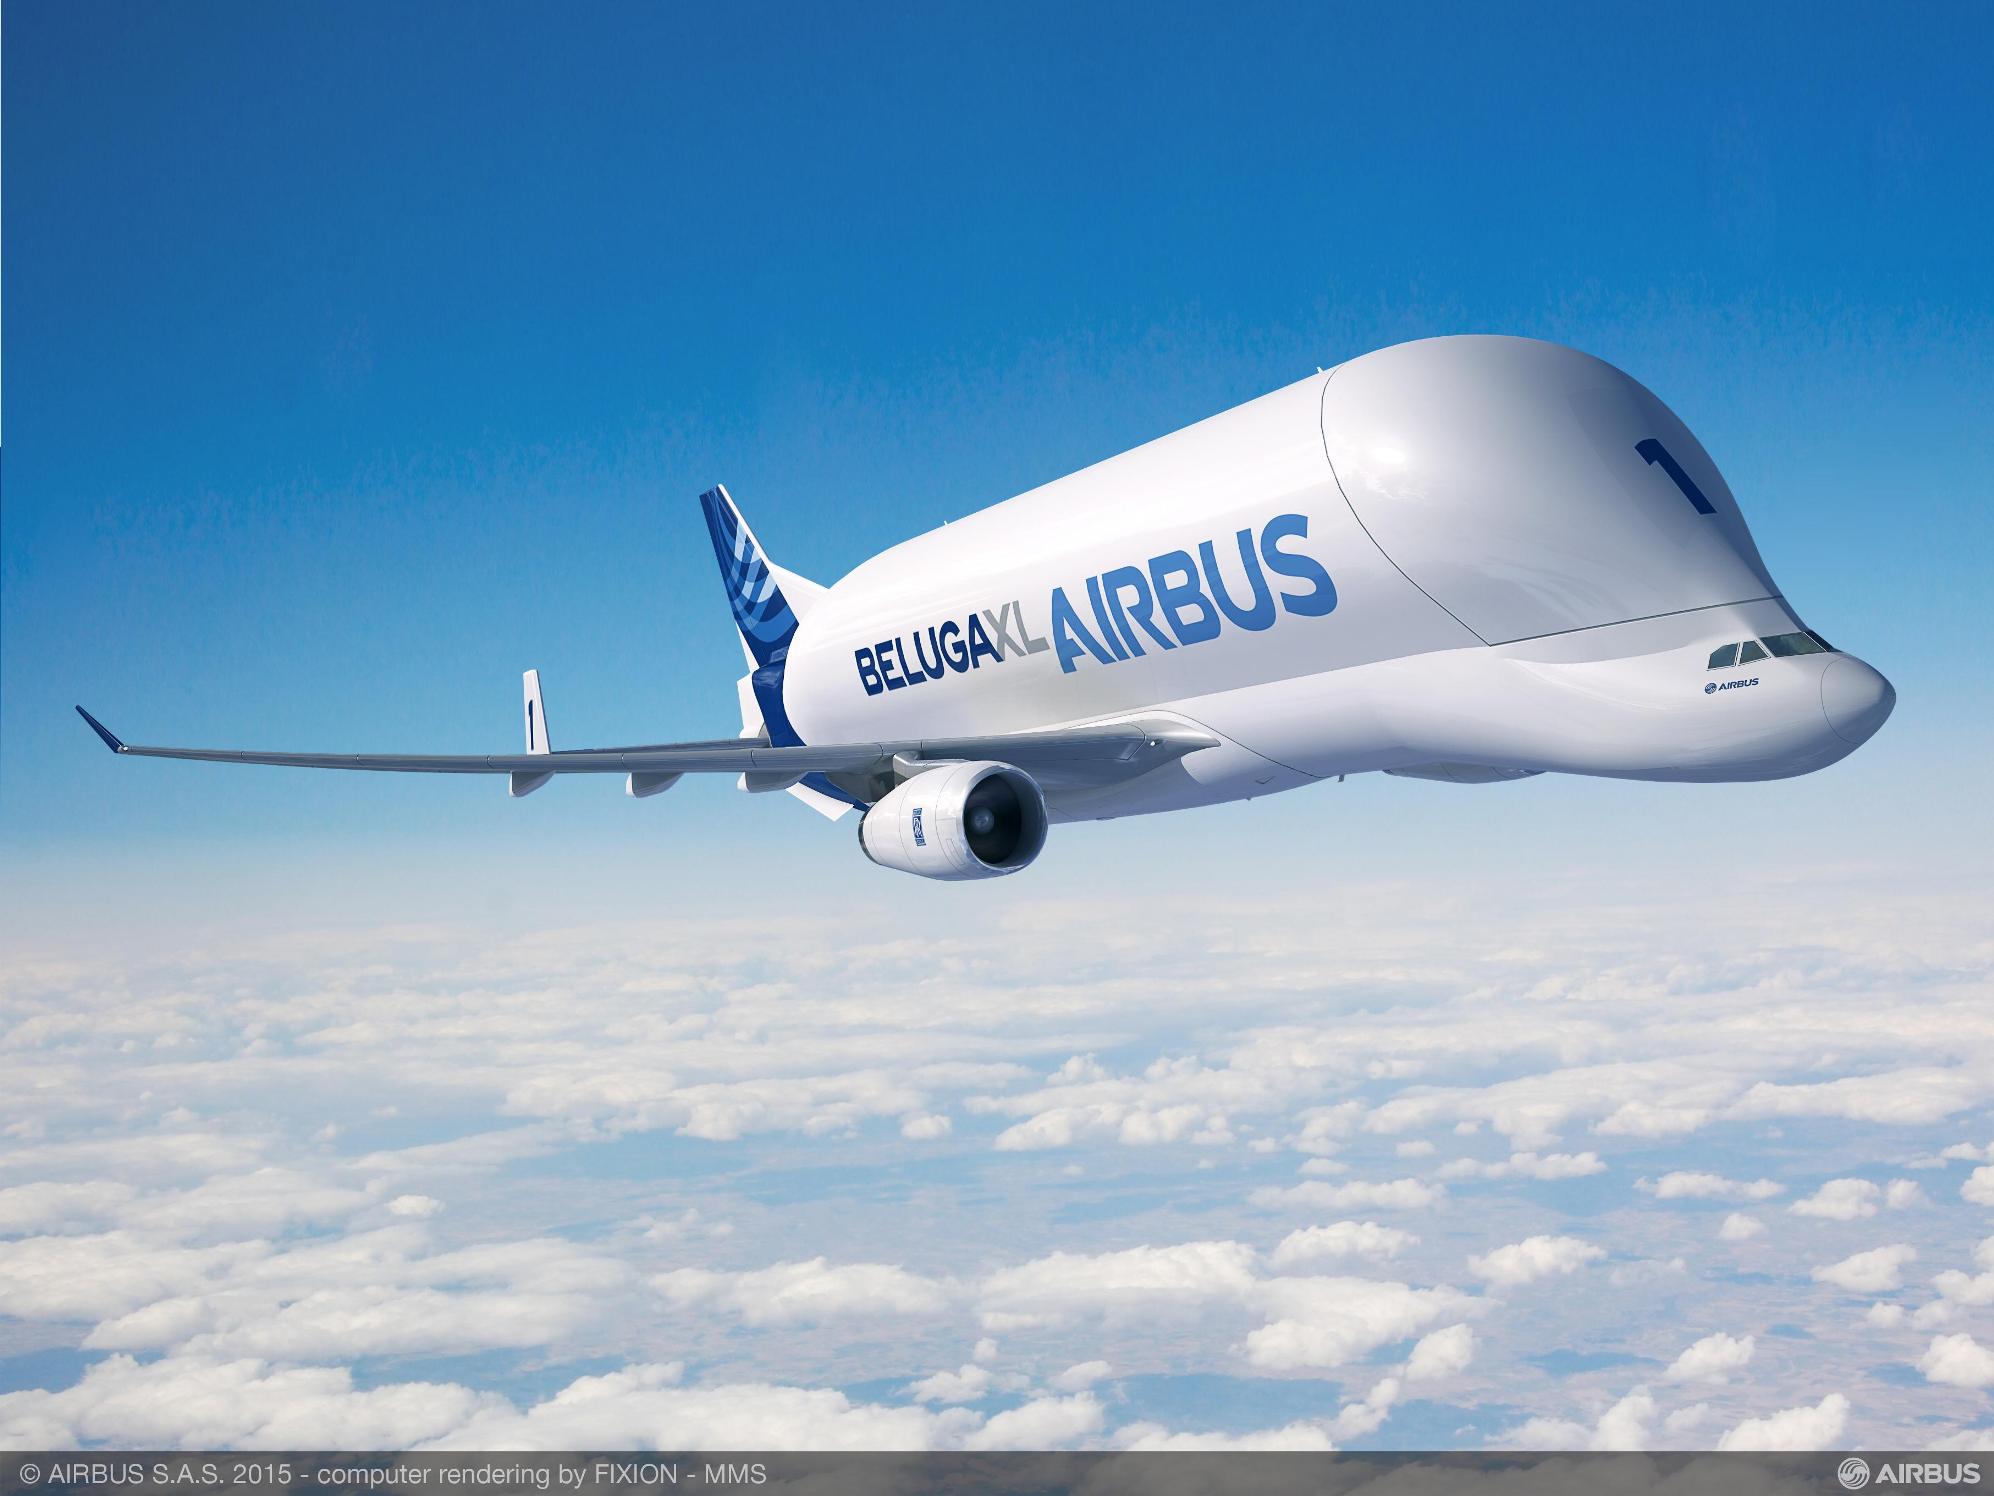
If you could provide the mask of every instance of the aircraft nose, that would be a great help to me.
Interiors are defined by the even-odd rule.
[[[1895,704],[1896,694],[1888,680],[1865,662],[1850,656],[1837,656],[1829,664],[1821,679],[1821,698],[1824,715],[1831,730],[1846,742],[1859,745],[1872,736],[1889,716]]]

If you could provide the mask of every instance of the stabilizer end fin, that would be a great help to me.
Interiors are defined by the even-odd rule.
[[[125,750],[125,744],[100,722],[78,704],[74,709],[112,752],[122,754]]]

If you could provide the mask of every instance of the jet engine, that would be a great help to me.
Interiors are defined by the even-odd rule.
[[[867,857],[878,865],[946,882],[999,877],[1026,868],[1043,848],[1049,824],[1044,799],[1037,783],[1023,771],[1005,764],[983,761],[940,765],[911,776],[870,807],[859,824],[859,841]]]

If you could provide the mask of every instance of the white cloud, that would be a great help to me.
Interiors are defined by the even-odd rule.
[[[952,1131],[952,1119],[945,1114],[912,1114],[903,1119],[900,1130],[903,1137],[918,1141],[931,1141],[949,1136]]]
[[[113,1355],[89,1366],[75,1386],[58,1392],[30,1391],[0,1395],[0,1447],[64,1449],[85,1440],[129,1448],[408,1448],[456,1429],[497,1400],[456,1385],[408,1382],[359,1391],[344,1368],[274,1366],[254,1358],[175,1357],[142,1364],[127,1355]]]
[[[1994,1235],[1979,1242],[1975,1252],[1975,1263],[1984,1270],[1973,1275],[1957,1270],[1941,1271],[1932,1281],[1945,1299],[1962,1306],[1977,1308],[1994,1305]]]
[[[1921,1330],[1940,1327],[1950,1322],[1954,1314],[1954,1306],[1942,1298],[1925,1304],[1911,1314],[1910,1323],[1913,1328]]]
[[[1370,1435],[1383,1425],[1400,1394],[1401,1384],[1397,1378],[1387,1377],[1374,1384],[1362,1400],[1346,1404],[1330,1423],[1329,1432],[1335,1440],[1346,1441]]]
[[[1226,1065],[1209,1064],[1192,1055],[1161,1056],[1137,1074],[1113,1075],[1091,1060],[1079,1068],[1061,1067],[1043,1088],[1031,1092],[973,1096],[965,1103],[970,1111],[1023,1117],[999,1135],[994,1146],[1002,1152],[1062,1148],[1086,1141],[1146,1146],[1184,1142],[1215,1147],[1234,1141],[1233,1118],[1238,1114],[1261,1115],[1282,1112],[1290,1102],[1320,1090],[1331,1061],[1308,1067],[1276,1062],[1250,1045],[1237,1050]]]
[[[1471,1178],[1498,1179],[1515,1176],[1543,1181],[1569,1179],[1605,1172],[1606,1166],[1593,1151],[1581,1153],[1540,1155],[1534,1152],[1514,1152],[1506,1161],[1483,1163],[1472,1160],[1457,1160],[1443,1167],[1438,1173],[1442,1179]]]
[[[1789,1209],[1794,1214],[1844,1221],[1875,1216],[1878,1209],[1876,1202],[1882,1193],[1875,1184],[1862,1179],[1845,1178],[1827,1181],[1812,1196],[1794,1203]]]
[[[1964,1429],[1923,1445],[1925,1449],[1931,1451],[1956,1451],[1985,1452],[1994,1451],[1994,1425],[1979,1429]]]
[[[973,1450],[1042,1450],[1066,1446],[1100,1430],[1104,1420],[1103,1406],[1088,1392],[1062,1398],[1038,1398],[1019,1407],[995,1415],[964,1440],[964,1447]]]
[[[70,1183],[40,1182],[0,1191],[0,1232],[44,1234],[115,1227],[124,1232],[177,1243],[278,1234],[294,1226],[338,1221],[376,1202],[374,1195],[302,1170],[267,1166],[242,1172],[215,1174],[188,1187],[142,1191],[112,1179]]]
[[[1935,1337],[1916,1364],[1930,1382],[1972,1389],[1994,1386],[1994,1350],[1981,1345],[1970,1335],[1962,1333]]]
[[[1919,1184],[1914,1180],[1899,1178],[1889,1182],[1885,1195],[1885,1203],[1888,1208],[1901,1209],[1928,1203]]]
[[[1341,1221],[1330,1225],[1298,1229],[1284,1237],[1271,1254],[1271,1263],[1278,1269],[1305,1263],[1352,1258],[1386,1261],[1418,1242],[1418,1237],[1406,1231],[1372,1222]]]
[[[1078,1392],[1111,1375],[1112,1367],[1108,1362],[1096,1359],[1076,1364],[1049,1379],[1049,1384],[1057,1390],[1067,1392]]]
[[[546,1450],[626,1448],[730,1451],[746,1449],[869,1450],[922,1450],[953,1447],[983,1423],[972,1411],[855,1403],[836,1390],[756,1383],[679,1386],[679,1366],[638,1365],[603,1375],[578,1379],[547,1400],[520,1411],[507,1405],[486,1408],[447,1434],[430,1441],[427,1448]]]
[[[1905,1319],[1905,1311],[1902,1305],[1880,1301],[1871,1305],[1864,1315],[1864,1323],[1875,1328],[1894,1328]]]
[[[1576,1238],[1539,1235],[1494,1250],[1484,1255],[1469,1257],[1468,1264],[1471,1272],[1498,1287],[1517,1287],[1554,1275],[1567,1275],[1605,1254],[1601,1248]]]
[[[1934,1276],[1933,1283],[1944,1299],[1964,1307],[1983,1308],[1994,1304],[1994,1271],[1971,1275],[1955,1270],[1946,1270]]]
[[[1458,1324],[1427,1335],[1416,1344],[1403,1373],[1407,1382],[1434,1380],[1457,1374],[1470,1364],[1474,1350],[1474,1336],[1471,1327],[1465,1324]]]
[[[0,1313],[27,1320],[101,1320],[119,1316],[160,1300],[194,1294],[237,1264],[269,1255],[269,1247],[259,1242],[190,1247],[159,1243],[130,1232],[114,1231],[82,1236],[38,1237],[0,1243]]]
[[[1629,1136],[1643,1138],[1666,1138],[1694,1132],[1711,1120],[1712,1110],[1706,1106],[1658,1104],[1636,1100],[1625,1103],[1596,1125],[1595,1132],[1605,1136]]]
[[[636,1277],[626,1264],[597,1250],[550,1238],[495,1242],[438,1252],[425,1225],[404,1223],[274,1249],[266,1242],[240,1243],[209,1259],[209,1272],[175,1295],[151,1295],[143,1306],[102,1319],[84,1339],[89,1348],[121,1350],[175,1349],[190,1353],[306,1361],[345,1355],[445,1353],[539,1345],[596,1324]]]
[[[1962,1184],[1960,1192],[1962,1198],[1972,1204],[1994,1207],[1994,1164],[1975,1169],[1969,1178]]]
[[[1382,1346],[1415,1335],[1441,1317],[1470,1312],[1479,1305],[1468,1296],[1444,1287],[1417,1289],[1403,1283],[1351,1278],[1283,1278],[1266,1279],[1255,1296],[1255,1303],[1270,1319],[1246,1338],[1247,1360],[1256,1367],[1276,1371],[1334,1368],[1348,1363]]]
[[[1913,1066],[1874,1075],[1855,1076],[1819,1083],[1785,1084],[1762,1081],[1753,1085],[1725,1114],[1735,1120],[1800,1117],[1821,1117],[1903,1126],[1931,1125],[1986,1099],[1994,1083],[1968,1070],[1954,1067]]]
[[[1660,1200],[1681,1199],[1718,1199],[1738,1201],[1762,1201],[1783,1193],[1783,1186],[1764,1178],[1749,1182],[1734,1180],[1709,1172],[1678,1171],[1665,1174],[1658,1181],[1639,1180],[1637,1186]]]
[[[1199,1241],[1164,1247],[1145,1246],[1096,1255],[1057,1253],[995,1272],[983,1281],[977,1300],[986,1325],[992,1328],[1057,1323],[1079,1315],[1148,1312],[1160,1307],[1189,1310],[1214,1300],[1244,1303],[1255,1287],[1257,1255],[1250,1246],[1230,1241]]]
[[[1735,1212],[1727,1215],[1717,1234],[1721,1240],[1733,1242],[1745,1241],[1764,1234],[1767,1228],[1759,1219],[1740,1213]]]
[[[1651,1442],[1649,1430],[1656,1411],[1655,1400],[1643,1389],[1637,1389],[1603,1414],[1595,1428],[1589,1447],[1594,1450],[1613,1451],[1631,1451],[1645,1449]]]
[[[908,1386],[907,1393],[916,1401],[948,1404],[978,1401],[990,1391],[994,1378],[986,1368],[969,1363],[954,1371],[937,1372]]]
[[[1663,1427],[1668,1438],[1679,1440],[1686,1439],[1708,1421],[1713,1411],[1708,1403],[1696,1403],[1673,1411],[1664,1418]]]
[[[981,1286],[977,1302],[986,1326],[1015,1328],[1058,1325],[1082,1316],[1103,1316],[1118,1324],[1138,1315],[1152,1321],[1158,1314],[1191,1315],[1213,1310],[1261,1315],[1265,1322],[1246,1336],[1245,1351],[1251,1365],[1274,1370],[1334,1367],[1423,1329],[1442,1314],[1473,1309],[1476,1302],[1450,1288],[1419,1289],[1403,1283],[1344,1277],[1259,1276],[1257,1253],[1237,1242],[1193,1242],[1170,1247],[1143,1247],[1092,1256],[1056,1254],[993,1273]],[[1364,1241],[1361,1227],[1351,1240]]]
[[[1329,1452],[1337,1447],[1322,1425],[1303,1420],[1281,1427],[1239,1434],[1172,1432],[1152,1423],[1130,1425],[1116,1433],[1117,1445],[1132,1452]]]
[[[1589,1425],[1573,1420],[1538,1415],[1494,1436],[1488,1441],[1491,1447],[1530,1450],[1581,1450],[1589,1447],[1592,1431]]]
[[[1822,912],[1818,888],[1747,941],[1683,950],[1679,904],[1628,905],[1566,952],[1542,930],[1453,905],[1381,920],[1385,897],[1314,920],[1219,919],[1185,904],[1126,933],[1031,902],[919,941],[852,936],[828,919],[770,933],[746,921],[563,931],[358,951],[341,936],[305,960],[289,936],[256,953],[109,962],[54,984],[1,959],[0,1152],[0,1199],[0,1294],[71,1342],[192,1366],[260,1363],[251,1383],[372,1354],[447,1355],[464,1388],[325,1390],[320,1418],[377,1427],[391,1404],[473,1398],[461,1426],[532,1442],[644,1442],[719,1419],[733,1438],[794,1426],[836,1441],[956,1448],[984,1421],[940,1394],[991,1378],[979,1407],[1035,1398],[1045,1419],[1092,1422],[1063,1366],[1100,1357],[1125,1376],[1303,1374],[1347,1366],[1354,1382],[1303,1420],[1197,1417],[1184,1429],[1078,1433],[1075,1443],[1181,1437],[1339,1442],[1384,1419],[1391,1380],[1429,1372],[1456,1335],[1473,1346],[1472,1382],[1602,1442],[1678,1426],[1629,1397],[1570,1412],[1574,1382],[1515,1365],[1532,1341],[1530,1315],[1431,1281],[1461,1272],[1464,1255],[1531,1233],[1596,1244],[1612,1261],[1537,1295],[1575,1345],[1613,1332],[1654,1346],[1658,1325],[1755,1324],[1769,1306],[1815,1333],[1808,1358],[1761,1356],[1707,1414],[1709,1438],[1742,1416],[1862,1384],[1865,1442],[1934,1438],[1935,1389],[1870,1380],[1879,1349],[1907,1361],[1932,1334],[1972,1329],[1989,1266],[1962,1272],[1956,1242],[1977,1201],[1925,1176],[1932,1202],[1891,1231],[1949,1270],[1897,1311],[1911,1348],[1851,1324],[1870,1302],[1805,1279],[1814,1259],[1855,1246],[1788,1213],[1745,1254],[1708,1249],[1726,1209],[1771,1217],[1772,1170],[1797,1178],[1888,1166],[1841,1157],[1847,1129],[1735,1127],[1706,1149],[1692,1135],[1726,1115],[1914,1114],[1889,1093],[1931,1070],[1954,1075],[1948,1107],[1994,1062],[1979,915],[1902,932]],[[729,1368],[731,1384],[691,1388],[640,1367],[580,1381],[552,1398],[481,1401],[520,1384],[515,1344],[536,1364],[614,1365],[657,1355],[661,1271],[688,1303],[664,1324],[671,1355]],[[1281,1211],[1202,1266],[1173,1246],[1191,1221],[1225,1221],[1283,1148],[1350,1172],[1255,1197]],[[1706,1222],[1660,1209],[1562,1213],[1571,1190],[1519,1186],[1634,1161],[1662,1178],[1634,1200],[1722,1202]],[[987,1133],[941,1146],[913,1134],[957,1114],[1064,1134],[1066,1154],[969,1159]],[[1425,1136],[1495,1142],[1455,1199],[1385,1163]],[[757,1271],[842,1272],[841,1263],[904,1277],[818,1284],[744,1334]],[[634,1176],[605,1143],[660,1130],[695,1166]],[[1877,1144],[1868,1159],[1916,1158],[1961,1135],[1958,1121]],[[880,1407],[824,1391],[862,1362],[892,1389]],[[1016,1339],[952,1372],[974,1314]],[[394,1148],[365,1154],[383,1091],[403,1100]],[[1121,1154],[1136,1143],[1200,1149],[1219,1168],[1193,1177],[1185,1157]],[[1893,1180],[1870,1204],[1906,1210],[1918,1200]],[[403,1197],[450,1202],[441,1215],[404,1214]],[[1382,1271],[1400,1284],[1288,1274]],[[1718,1270],[1745,1257],[1766,1279]],[[1077,1268],[1072,1292],[1046,1264]]]
[[[1290,1148],[1300,1152],[1318,1154],[1335,1151],[1342,1141],[1351,1136],[1358,1126],[1363,1112],[1361,1104],[1354,1101],[1346,1101],[1335,1105],[1304,1108],[1293,1119],[1300,1125],[1287,1141]]]
[[[1795,1407],[1761,1418],[1746,1419],[1727,1431],[1717,1443],[1720,1451],[1807,1451],[1838,1447],[1847,1423],[1849,1402],[1839,1393],[1826,1396],[1817,1405]]]
[[[760,1327],[819,1322],[852,1316],[914,1316],[938,1314],[948,1307],[951,1293],[946,1285],[887,1264],[869,1263],[834,1265],[821,1256],[807,1261],[778,1263],[763,1269],[743,1272],[679,1269],[657,1275],[649,1281],[676,1308],[720,1308],[736,1314],[746,1323]]]
[[[1065,1441],[1098,1426],[1098,1412],[1076,1403],[1036,1403],[984,1424],[974,1413],[854,1404],[836,1391],[746,1383],[683,1388],[679,1364],[641,1365],[575,1381],[545,1401],[520,1411],[501,1398],[449,1384],[407,1382],[357,1390],[343,1368],[273,1366],[253,1359],[171,1358],[143,1365],[118,1354],[92,1365],[75,1386],[60,1392],[22,1392],[0,1396],[0,1442],[12,1447],[68,1447],[85,1438],[127,1447],[254,1448],[488,1448],[879,1449],[1031,1447]]]
[[[647,1215],[639,1217],[631,1226],[646,1243],[679,1243],[700,1237],[717,1240],[732,1236],[733,1228],[731,1222],[709,1219],[695,1207],[689,1207],[678,1214],[661,1218]]]
[[[422,1218],[434,1215],[443,1210],[442,1202],[430,1196],[415,1194],[404,1194],[391,1199],[385,1207],[391,1215],[408,1218]]]
[[[1617,1451],[1644,1449],[1651,1444],[1650,1428],[1658,1406],[1646,1388],[1637,1388],[1605,1410],[1592,1425],[1573,1420],[1537,1416],[1489,1441],[1496,1447],[1519,1449]]]
[[[1754,1336],[1734,1337],[1721,1331],[1698,1340],[1681,1352],[1664,1373],[1664,1379],[1671,1382],[1691,1382],[1721,1385],[1727,1382],[1731,1374],[1741,1370],[1751,1362],[1755,1347]]]
[[[1855,1254],[1836,1263],[1815,1268],[1812,1275],[1815,1280],[1856,1293],[1871,1294],[1890,1291],[1901,1287],[1901,1269],[1917,1257],[1916,1250],[1907,1244],[1895,1244]]]
[[[84,1182],[37,1182],[0,1189],[0,1235],[43,1235],[96,1228],[119,1217],[139,1194],[132,1186],[108,1179]]]
[[[1387,1182],[1353,1182],[1333,1184],[1314,1179],[1288,1188],[1265,1187],[1254,1190],[1249,1197],[1252,1204],[1266,1208],[1311,1208],[1333,1210],[1366,1209],[1421,1209],[1433,1204],[1445,1194],[1440,1187],[1408,1178]]]

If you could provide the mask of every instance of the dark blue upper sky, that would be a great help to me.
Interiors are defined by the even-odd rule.
[[[1988,725],[1973,618],[1988,599],[1988,410],[1994,407],[1994,11],[1985,6],[1043,7],[11,4],[5,9],[4,829],[18,847],[448,829],[466,834],[508,812],[489,786],[112,764],[67,712],[80,699],[135,739],[421,750],[511,745],[521,667],[544,669],[557,745],[731,732],[738,657],[693,496],[724,479],[780,562],[827,581],[891,542],[1372,347],[1435,332],[1512,331],[1574,342],[1631,370],[1688,419],[1730,477],[1775,574],[1810,622],[1879,663],[1904,692],[1898,721],[1842,771],[1844,789],[1973,758],[1946,745]],[[576,836],[645,814],[589,787],[559,786]],[[674,797],[669,822],[692,838],[741,813],[715,790]],[[1432,798],[1396,785],[1399,816]]]

